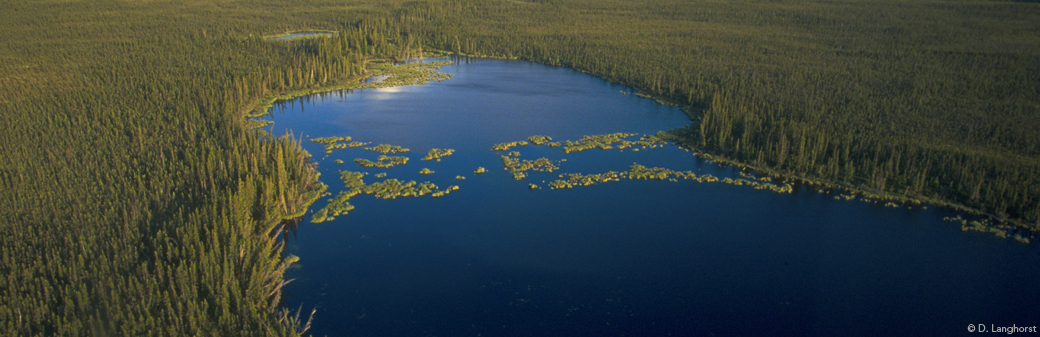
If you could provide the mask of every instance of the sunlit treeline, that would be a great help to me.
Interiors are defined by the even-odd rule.
[[[811,113],[795,117],[776,113],[756,114],[757,109],[744,104],[731,104],[732,97],[722,92],[716,98],[712,108],[705,113],[701,125],[700,139],[691,143],[743,162],[814,180],[822,180],[876,192],[885,192],[899,196],[951,202],[991,212],[999,218],[1019,219],[1035,224],[1040,200],[1040,164],[1035,157],[1004,150],[985,151],[957,144],[927,143],[910,135],[892,136],[897,131],[895,126],[889,126],[882,130],[856,129],[857,123],[833,120],[835,114]],[[831,129],[849,129],[848,133],[836,134]],[[867,125],[885,124],[881,122]]]

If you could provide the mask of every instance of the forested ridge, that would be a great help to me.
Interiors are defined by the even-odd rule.
[[[297,2],[269,1],[38,2],[0,1],[0,156],[0,330],[10,335],[295,335],[306,328],[307,313],[280,307],[284,271],[295,258],[282,256],[280,235],[323,190],[305,155],[291,137],[273,138],[247,130],[246,115],[275,96],[351,81],[364,74],[367,60],[403,57],[424,46],[464,54],[516,58],[576,68],[689,108],[693,121],[684,144],[772,172],[869,191],[964,205],[1025,226],[1037,226],[1040,215],[1040,37],[1040,8],[1034,3],[987,1],[723,1],[415,1]],[[337,31],[332,38],[267,41],[262,36],[309,28]]]

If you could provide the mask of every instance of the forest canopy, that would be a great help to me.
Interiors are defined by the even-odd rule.
[[[297,335],[306,330],[307,312],[283,307],[284,270],[296,259],[283,255],[281,236],[323,191],[307,155],[292,137],[275,138],[251,130],[245,118],[275,98],[324,90],[360,80],[372,60],[400,59],[436,49],[464,55],[515,58],[574,68],[637,89],[662,101],[686,107],[692,125],[675,133],[683,144],[766,172],[860,190],[970,208],[1025,228],[1040,229],[1040,62],[1040,7],[1036,3],[1003,1],[745,1],[611,0],[236,1],[82,1],[78,2],[0,1],[0,122],[0,221],[0,330],[10,335]],[[308,29],[336,32],[327,38],[270,41],[263,37]]]

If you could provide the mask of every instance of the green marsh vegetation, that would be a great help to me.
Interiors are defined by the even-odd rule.
[[[860,195],[922,201],[992,215],[997,226],[1040,229],[1040,10],[1035,3],[1002,1],[702,1],[513,1],[499,0],[359,1],[348,5],[331,1],[261,1],[244,3],[201,1],[175,2],[5,2],[0,13],[0,119],[7,130],[0,134],[0,241],[0,328],[6,335],[299,335],[307,320],[280,306],[284,271],[294,259],[282,257],[279,233],[324,192],[297,140],[248,131],[260,124],[246,120],[264,114],[274,101],[334,89],[361,88],[361,79],[381,73],[390,62],[441,50],[458,54],[516,58],[573,68],[635,88],[660,100],[686,106],[694,124],[666,135],[719,161],[753,167],[759,172],[858,191]],[[299,30],[335,30],[333,37],[266,41],[264,35]],[[443,78],[417,66],[412,71],[430,76],[406,84]]]
[[[451,62],[443,62],[413,63],[394,65],[390,63],[373,63],[368,65],[369,68],[380,72],[375,75],[382,75],[389,76],[381,81],[370,85],[377,88],[407,85],[416,85],[425,84],[431,81],[443,81],[451,78],[452,75],[435,71],[439,68]]]
[[[568,173],[558,175],[558,178],[548,183],[550,189],[572,188],[576,186],[587,186],[626,179],[635,180],[658,180],[676,182],[680,179],[706,183],[720,182],[725,184],[737,186],[746,186],[761,190],[767,190],[778,193],[792,193],[794,187],[788,183],[774,184],[771,177],[757,177],[753,174],[739,171],[740,178],[734,179],[727,177],[720,179],[709,174],[700,176],[691,171],[675,171],[665,168],[649,168],[635,163],[629,167],[627,172],[610,171],[596,174]],[[563,153],[567,154],[594,149],[608,150],[615,149],[622,149],[639,146],[645,149],[661,148],[668,144],[667,140],[657,136],[643,135],[636,141],[626,140],[638,134],[614,133],[599,135],[587,135],[576,141],[564,141]],[[500,158],[506,170],[510,172],[517,181],[527,177],[526,171],[540,171],[550,173],[561,168],[557,164],[562,163],[565,159],[555,162],[545,157],[534,160],[520,160],[521,152],[512,151]],[[551,138],[540,136],[533,136],[546,138],[539,144],[547,144]],[[529,184],[530,189],[539,189],[537,185]]]
[[[527,141],[535,145],[542,145],[548,143],[552,141],[551,137],[539,135],[534,135],[536,136],[532,136],[528,137]]]
[[[497,151],[506,151],[514,147],[520,146],[524,146],[528,145],[528,141],[514,141],[514,142],[495,144],[492,148],[492,150]]]
[[[314,212],[309,221],[314,224],[332,221],[337,217],[342,216],[355,209],[349,202],[352,198],[362,194],[371,195],[376,198],[388,200],[400,197],[420,197],[428,195],[435,198],[439,198],[452,192],[459,190],[459,186],[454,185],[442,190],[436,185],[430,182],[402,181],[393,178],[365,185],[364,179],[369,173],[342,170],[339,176],[346,189],[333,198],[328,199],[326,206]],[[388,153],[408,153],[409,149],[385,143],[362,150],[381,153],[376,162],[362,158],[353,159],[355,163],[367,168],[389,168],[400,165],[405,165],[411,158],[403,156],[387,156]],[[353,140],[346,135],[336,137],[314,138],[312,142],[326,145],[326,149],[339,149],[356,148],[360,146],[338,146]],[[438,160],[443,157],[450,156],[455,150],[434,148],[430,150],[423,160]],[[427,168],[423,168],[418,172],[423,175],[429,175],[435,172]],[[387,177],[387,172],[381,172],[374,175],[377,179]],[[465,180],[463,176],[456,176],[456,180]],[[340,159],[335,159],[337,163],[342,163]],[[321,192],[325,192],[324,185]]]
[[[617,148],[621,150],[638,146],[644,149],[648,148],[656,148],[667,143],[667,141],[656,136],[643,135],[638,141],[631,141],[624,139],[636,136],[636,134],[615,133],[602,135],[586,136],[576,141],[564,141],[563,148],[564,153],[578,152],[597,148],[605,150]],[[638,151],[638,149],[633,148],[633,151]]]
[[[374,147],[364,148],[367,150],[380,153],[384,155],[390,153],[406,153],[410,151],[410,149],[404,148],[397,146],[385,144],[381,144]]]
[[[338,149],[355,148],[370,144],[356,141],[351,142],[351,137],[329,137],[313,138],[309,141],[325,145],[324,149],[326,154],[331,154],[333,150]],[[254,121],[252,118],[248,121]]]
[[[1011,238],[1022,243],[1029,244],[1031,241],[1027,233],[1017,231],[1006,223],[993,223],[991,219],[974,220],[970,220],[959,216],[953,217],[947,217],[943,220],[960,223],[962,231],[971,231],[987,233],[991,233],[998,237],[1005,238]]]
[[[335,220],[337,216],[345,215],[356,208],[349,203],[350,199],[361,194],[370,195],[376,198],[387,200],[395,199],[399,197],[421,197],[427,195],[437,198],[441,197],[453,191],[459,190],[459,186],[453,185],[442,191],[436,184],[428,182],[419,183],[415,181],[403,182],[397,179],[387,179],[383,181],[369,184],[365,184],[363,179],[368,173],[348,171],[340,171],[340,177],[347,189],[328,201],[325,207],[314,212],[310,220],[311,223],[321,223]],[[385,177],[386,173],[376,174],[377,178]]]
[[[433,160],[440,161],[440,158],[446,157],[451,155],[454,153],[454,149],[444,149],[432,148],[428,153],[422,160],[428,161]]]
[[[367,159],[360,158],[354,159],[354,162],[364,167],[369,168],[388,168],[399,165],[405,165],[409,161],[409,157],[397,156],[391,156],[381,155],[377,158],[377,162],[373,162]]]
[[[700,183],[720,183],[736,186],[743,186],[780,193],[791,193],[795,190],[791,182],[774,182],[774,178],[742,170],[738,172],[739,178],[724,177],[720,178],[709,174],[699,175],[691,171],[678,171],[658,167],[650,168],[634,163],[625,172],[613,171],[592,174],[574,173],[559,174],[558,178],[548,182],[549,189],[563,189],[619,181],[623,179],[636,180],[654,180],[674,182],[681,180],[688,180]],[[564,141],[565,146],[562,150],[565,154],[593,149],[607,150],[640,146],[647,149],[661,148],[667,144],[669,134],[663,133],[653,136],[643,135],[636,141],[626,140],[637,134],[615,133],[611,134],[584,136],[577,141]],[[1015,227],[1011,224],[990,219],[969,220],[958,217],[954,220],[948,220],[962,223],[962,230],[990,233],[1002,238],[1011,238],[1023,243],[1030,243],[1031,233],[1026,229]],[[520,151],[511,151],[500,158],[506,170],[510,172],[517,181],[527,177],[526,170],[542,171],[550,173],[561,168],[555,165],[566,160],[555,163],[547,158],[540,158],[536,160],[520,160]],[[895,208],[920,206],[923,202],[913,199],[897,198],[887,195],[854,192],[847,194],[835,192],[834,199],[849,201],[858,199],[862,201]],[[508,150],[514,146],[496,146],[501,151]],[[529,189],[541,189],[538,185],[531,183]],[[545,137],[547,140],[532,144],[547,144],[551,138]],[[827,188],[838,188],[835,186],[823,186]],[[710,161],[713,156],[705,155]],[[498,144],[519,144],[520,142]],[[566,147],[573,147],[570,151]]]
[[[547,158],[541,158],[534,160],[523,160],[519,159],[519,152],[511,152],[509,156],[500,156],[501,160],[506,170],[508,170],[513,176],[515,180],[521,180],[528,175],[524,172],[531,170],[536,171],[541,171],[550,173],[560,168],[557,165]]]

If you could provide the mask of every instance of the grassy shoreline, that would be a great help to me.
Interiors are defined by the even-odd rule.
[[[428,68],[437,68],[449,64],[445,62],[417,63],[392,66],[365,67],[369,64],[385,64],[391,61],[384,59],[365,60],[364,69],[366,73],[334,81],[321,85],[314,85],[307,88],[295,89],[262,97],[240,109],[238,113],[248,119],[254,119],[268,115],[274,104],[280,101],[287,101],[306,96],[344,90],[354,90],[370,88],[380,88],[413,84],[423,84],[430,79],[409,75],[406,70],[405,74],[394,70],[411,67]],[[384,81],[376,83],[363,83],[369,78],[386,75],[399,79],[395,81]],[[432,78],[432,80],[443,80],[451,77],[447,77],[442,79]],[[412,79],[412,84],[404,82]]]

